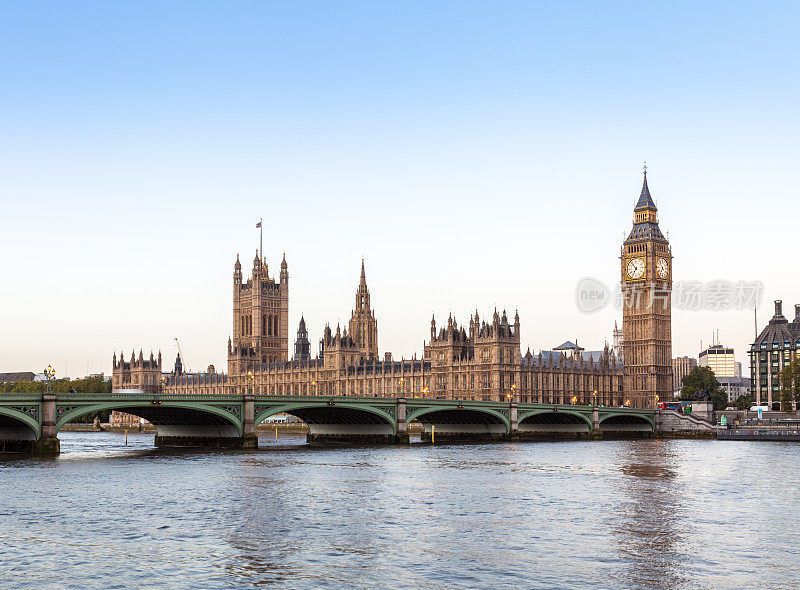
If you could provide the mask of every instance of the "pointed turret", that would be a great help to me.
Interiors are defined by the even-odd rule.
[[[647,208],[657,210],[656,206],[651,196],[647,181],[647,169],[645,164],[643,172],[643,184],[639,199],[636,205],[635,209],[645,209]]]
[[[238,252],[237,254],[236,261],[234,267],[234,284],[242,284],[242,268]]]
[[[310,359],[310,342],[308,339],[308,334],[305,322],[304,317],[301,313],[301,318],[299,323],[295,345],[295,349],[294,360],[299,361],[302,363],[307,363]]]
[[[280,268],[280,282],[286,284],[284,283],[288,283],[288,266],[286,260],[285,252],[284,251]]]

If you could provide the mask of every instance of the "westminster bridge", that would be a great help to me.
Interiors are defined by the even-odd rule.
[[[0,452],[17,451],[56,455],[60,450],[58,432],[67,423],[94,412],[112,410],[125,412],[144,418],[157,428],[155,446],[258,447],[256,427],[268,417],[284,412],[302,419],[309,426],[308,443],[409,443],[407,424],[415,420],[422,424],[422,442],[439,441],[444,442],[550,438],[593,438],[625,436],[651,437],[656,429],[656,411],[618,407],[471,401],[467,400],[388,397],[257,395],[197,395],[159,394],[131,391],[106,394],[4,394],[0,396]]]

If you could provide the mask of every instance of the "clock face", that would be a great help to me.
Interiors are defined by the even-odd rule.
[[[634,258],[629,261],[627,267],[627,276],[631,279],[639,279],[643,277],[645,273],[645,261],[641,258]]]
[[[669,264],[667,260],[663,258],[658,258],[657,263],[656,270],[659,278],[664,279],[668,278],[669,270]]]

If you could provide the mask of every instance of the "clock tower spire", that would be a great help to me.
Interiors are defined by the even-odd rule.
[[[647,181],[647,167],[645,163],[643,184],[639,199],[635,205],[633,227],[621,250],[621,281],[623,300],[623,353],[624,363],[623,386],[625,398],[634,408],[656,408],[659,401],[670,401],[672,397],[671,319],[672,259],[670,244],[662,234],[658,225],[657,208],[651,196]]]

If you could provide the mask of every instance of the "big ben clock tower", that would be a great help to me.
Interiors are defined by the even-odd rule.
[[[645,164],[642,191],[634,210],[634,224],[630,234],[623,244],[621,254],[621,279],[623,306],[623,352],[624,366],[623,387],[625,397],[634,408],[656,408],[659,401],[672,400],[671,307],[672,269],[672,258],[670,245],[659,229],[656,206],[650,194],[647,182],[647,168]]]

